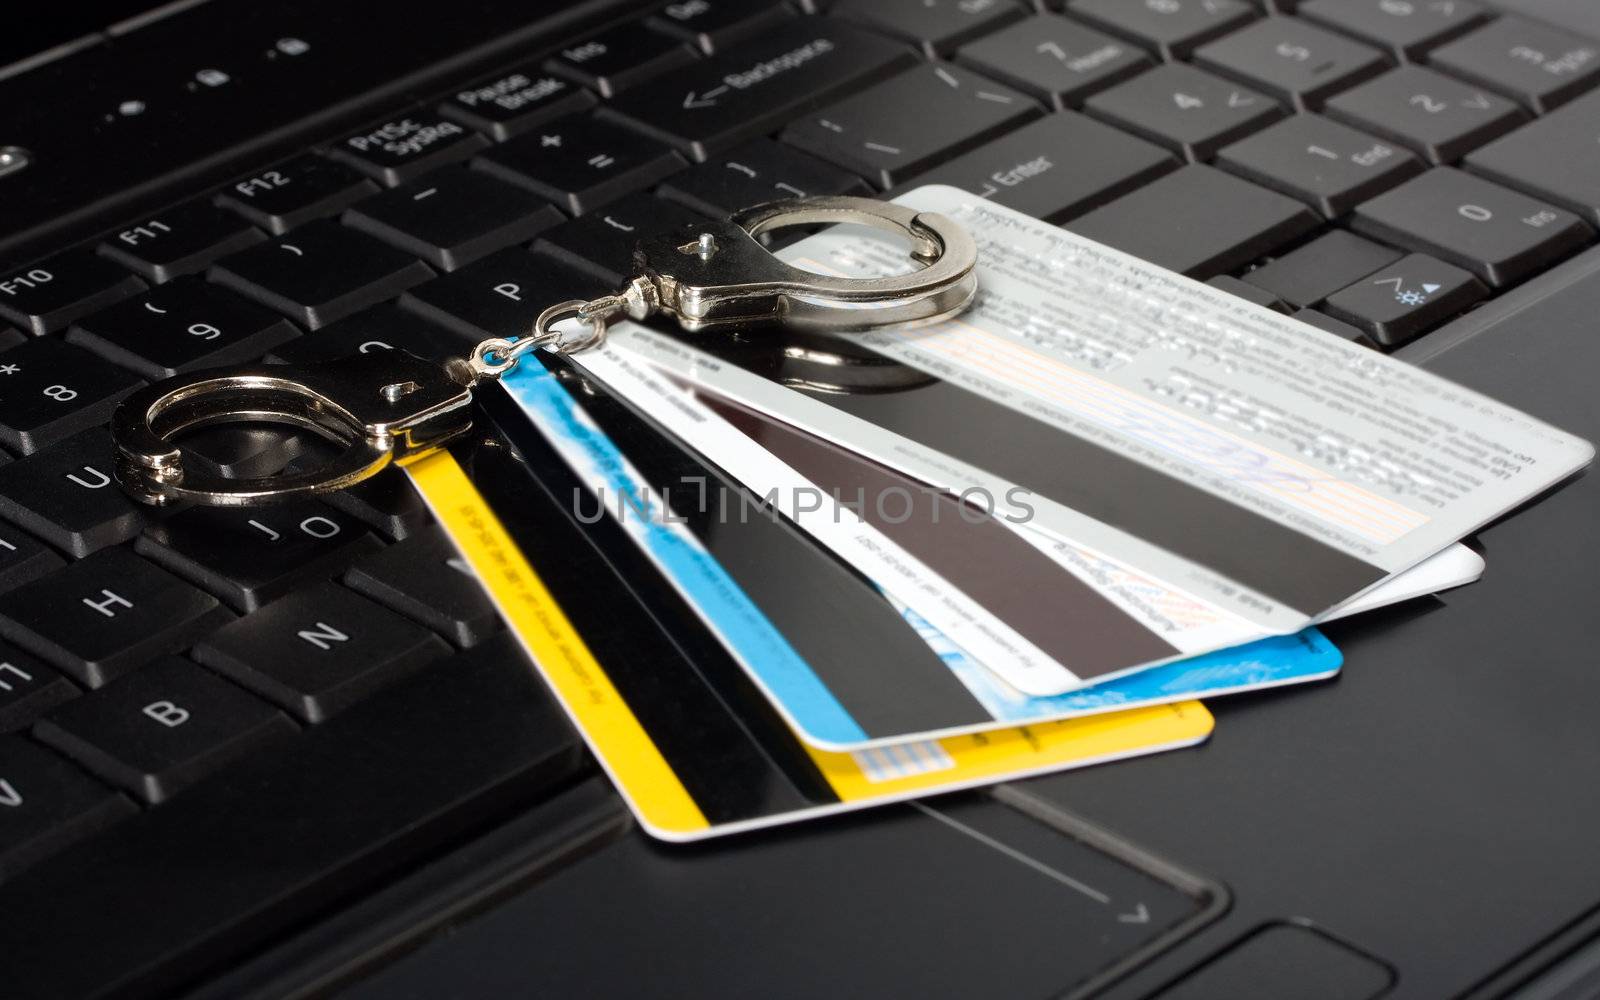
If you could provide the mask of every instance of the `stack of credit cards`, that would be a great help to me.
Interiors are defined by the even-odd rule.
[[[1203,742],[1213,723],[1199,699],[1334,677],[1342,658],[1313,623],[1473,581],[1484,563],[1458,539],[1588,464],[1590,445],[1475,393],[953,188],[927,187],[898,200],[965,224],[980,243],[980,299],[959,319],[928,327],[831,336],[780,330],[689,336],[624,324],[601,349],[523,364],[482,402],[497,433],[485,444],[415,461],[407,468],[647,831],[664,839],[687,840]],[[795,243],[783,255],[826,274],[885,274],[903,268],[902,251],[870,237],[835,229]]]

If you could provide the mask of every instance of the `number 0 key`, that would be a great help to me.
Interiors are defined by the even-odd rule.
[[[1574,214],[1452,168],[1436,168],[1356,208],[1351,228],[1383,241],[1430,253],[1475,273],[1492,287],[1503,289],[1582,246],[1594,236],[1593,230]]]

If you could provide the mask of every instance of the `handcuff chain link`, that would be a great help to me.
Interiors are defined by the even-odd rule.
[[[659,291],[651,279],[641,276],[632,279],[622,291],[592,299],[572,299],[559,302],[543,310],[532,325],[528,334],[515,340],[507,338],[488,338],[478,343],[469,354],[467,362],[474,379],[502,377],[510,371],[524,354],[539,348],[546,348],[556,353],[567,354],[594,348],[603,343],[610,322],[623,315],[636,320],[643,319],[655,311],[659,303]],[[573,318],[586,325],[587,331],[579,337],[568,339],[554,328],[557,324]]]

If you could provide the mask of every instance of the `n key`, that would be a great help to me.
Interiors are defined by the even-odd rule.
[[[319,584],[275,602],[219,630],[195,649],[195,658],[286,709],[307,723],[319,723],[396,679],[449,654],[450,648],[438,636],[335,584]]]
[[[0,633],[60,667],[86,686],[96,687],[154,658],[178,651],[233,617],[217,600],[119,546],[98,553],[0,597]]]

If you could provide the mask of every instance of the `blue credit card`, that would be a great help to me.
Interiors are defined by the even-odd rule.
[[[501,383],[587,486],[598,494],[606,516],[614,518],[739,663],[800,738],[824,750],[842,751],[1241,692],[1327,678],[1338,672],[1341,653],[1315,629],[1177,661],[1060,695],[1033,698],[1013,689],[878,587],[862,584],[862,599],[887,601],[971,697],[963,711],[953,716],[947,703],[939,716],[918,719],[915,692],[857,684],[846,692],[831,688],[760,605],[705,547],[692,526],[651,505],[654,491],[625,455],[553,374],[537,366],[523,365]],[[896,701],[893,726],[886,731],[879,706]],[[830,628],[828,621],[817,621],[815,628]]]

